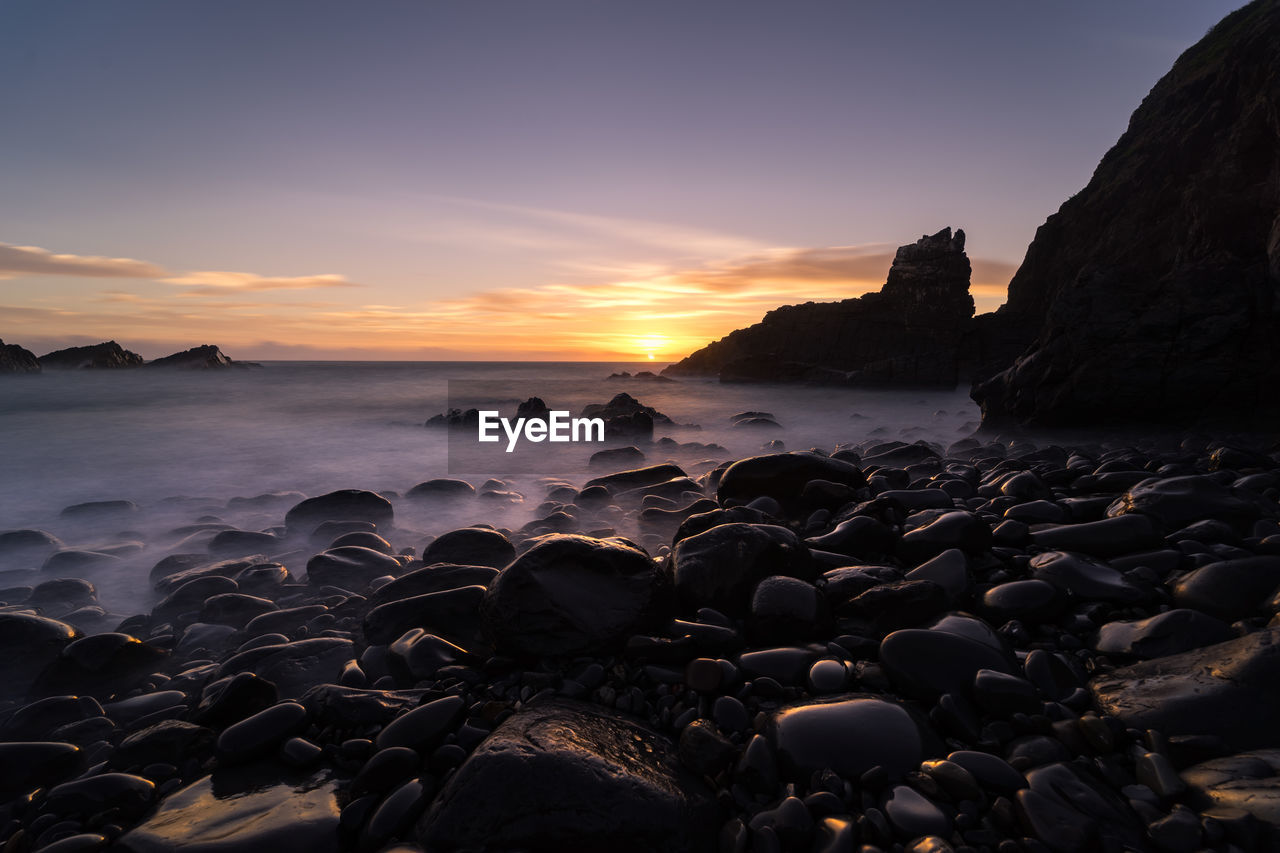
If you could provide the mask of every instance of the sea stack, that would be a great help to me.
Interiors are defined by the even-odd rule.
[[[125,349],[113,340],[93,345],[67,348],[49,353],[39,358],[40,365],[44,370],[81,369],[109,369],[141,367],[144,359],[138,354]]]
[[[39,373],[42,367],[34,354],[22,347],[14,344],[6,344],[0,339],[0,373]]]
[[[784,306],[768,313],[760,323],[731,333],[662,371],[667,375],[719,374],[721,381],[754,382],[799,381],[880,386],[917,386],[954,387],[960,377],[962,344],[971,327],[975,304],[969,291],[971,267],[964,250],[965,234],[947,228],[898,249],[882,290],[838,302]]]

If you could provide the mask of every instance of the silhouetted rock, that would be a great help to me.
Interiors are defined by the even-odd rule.
[[[139,354],[125,349],[113,340],[93,345],[67,348],[51,352],[39,358],[40,365],[44,370],[129,368],[142,366],[143,360]]]
[[[12,344],[6,344],[0,339],[0,373],[29,373],[42,371],[40,363],[33,353],[20,346]]]
[[[252,362],[237,361],[230,358],[214,345],[203,345],[148,362],[145,367],[166,367],[188,369],[258,368],[262,366]]]
[[[1008,301],[989,322],[991,337],[1022,335],[1025,352],[1009,368],[974,388],[987,424],[1068,425],[1109,421],[1182,423],[1208,419],[1258,420],[1280,410],[1280,302],[1280,116],[1274,108],[1280,97],[1280,5],[1260,0],[1228,16],[1178,59],[1134,113],[1127,130],[1102,160],[1089,183],[1041,226],[1009,288]]]
[[[734,332],[662,371],[668,375],[716,374],[724,381],[849,383],[867,385],[954,386],[960,376],[961,345],[971,326],[975,305],[969,292],[970,264],[964,250],[965,232],[946,229],[899,248],[882,290],[839,302],[784,306],[768,313],[760,323]]]

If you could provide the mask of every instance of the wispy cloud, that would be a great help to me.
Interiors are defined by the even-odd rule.
[[[251,273],[227,271],[194,271],[181,275],[160,279],[166,283],[197,288],[205,295],[216,295],[221,291],[238,291],[245,292],[279,290],[295,290],[340,287],[356,287],[363,286],[340,275],[328,274],[286,277],[263,276]]]
[[[363,286],[338,274],[321,274],[297,276],[266,276],[254,273],[231,271],[193,271],[176,273],[156,264],[136,259],[57,253],[38,247],[0,243],[0,279],[45,275],[93,278],[122,278],[162,282],[191,288],[190,293],[206,296],[219,296],[229,292],[252,292],[276,290],[301,290],[340,287],[358,287]],[[116,290],[113,294],[116,301],[128,301],[136,295]]]
[[[0,243],[0,279],[34,275],[55,275],[100,278],[131,278],[154,279],[172,274],[160,266],[136,259],[54,253],[39,247]]]

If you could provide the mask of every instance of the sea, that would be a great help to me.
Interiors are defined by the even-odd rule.
[[[976,430],[980,414],[963,388],[952,391],[876,390],[788,385],[721,384],[714,379],[654,380],[609,378],[613,373],[661,370],[662,363],[438,362],[275,362],[258,369],[209,371],[87,370],[0,377],[0,531],[32,527],[49,531],[71,546],[102,546],[93,537],[144,541],[155,562],[153,543],[173,526],[206,518],[245,526],[281,524],[282,512],[245,518],[227,509],[230,499],[283,491],[312,495],[356,487],[399,496],[429,478],[456,477],[481,486],[490,478],[503,480],[502,490],[527,498],[468,510],[475,518],[442,512],[403,520],[423,536],[479,520],[516,527],[535,517],[550,482],[581,484],[603,472],[590,466],[590,455],[611,444],[538,444],[535,464],[513,475],[499,443],[484,457],[466,456],[457,450],[476,445],[470,432],[425,426],[427,420],[452,408],[488,408],[513,417],[518,403],[537,395],[549,408],[577,413],[623,392],[668,416],[674,424],[655,428],[655,436],[682,444],[642,445],[646,465],[673,460],[694,476],[719,463],[776,448],[826,450],[872,440],[930,441],[944,447]],[[142,508],[132,529],[84,532],[60,514],[69,504],[128,499]],[[737,428],[731,416],[748,411],[770,415],[780,429]]]

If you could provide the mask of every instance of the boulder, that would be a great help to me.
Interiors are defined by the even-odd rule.
[[[722,817],[709,791],[677,762],[675,745],[641,723],[592,705],[560,701],[538,704],[511,717],[493,732],[453,775],[418,827],[418,840],[431,850],[475,849],[608,850],[618,853],[671,853],[714,849]]]

